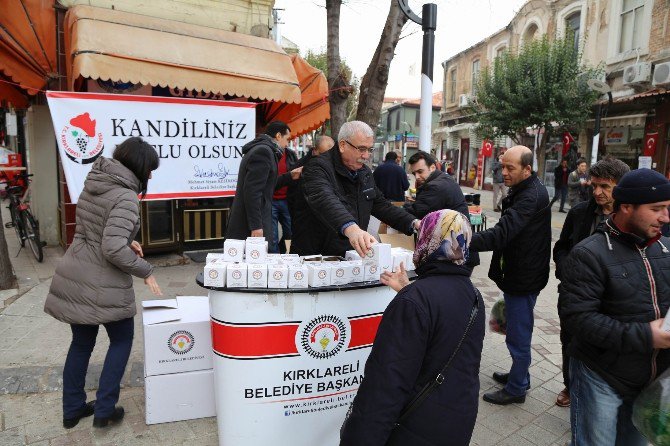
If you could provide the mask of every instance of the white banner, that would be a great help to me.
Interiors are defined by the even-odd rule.
[[[354,287],[337,291],[323,291],[274,293],[223,291],[209,291],[214,359],[215,385],[219,444],[241,446],[274,445],[309,446],[335,446],[339,444],[340,427],[362,381],[364,370],[383,312],[396,293],[388,287],[382,285],[366,288]]]
[[[140,136],[155,148],[160,157],[160,165],[149,182],[146,200],[234,196],[243,145],[255,138],[255,104],[251,103],[113,94],[60,92],[46,92],[71,201],[76,203],[93,162],[100,156],[111,157],[116,146],[131,136]]]

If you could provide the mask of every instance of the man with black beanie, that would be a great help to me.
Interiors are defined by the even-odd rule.
[[[625,174],[614,189],[614,212],[595,233],[575,246],[562,264],[562,280],[559,286],[559,313],[562,321],[573,336],[568,351],[570,357],[570,385],[572,446],[647,445],[647,441],[634,427],[631,416],[633,402],[643,388],[670,367],[670,334],[661,327],[670,305],[670,239],[661,235],[661,227],[669,222],[670,182],[661,174],[649,169],[639,169]]]

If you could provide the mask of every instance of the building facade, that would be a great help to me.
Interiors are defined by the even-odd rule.
[[[506,27],[443,62],[444,76],[444,96],[439,126],[433,134],[434,141],[450,157],[458,161],[458,176],[461,183],[471,185],[473,181],[473,172],[482,143],[475,134],[476,121],[468,112],[468,104],[476,94],[475,88],[480,71],[492,65],[493,61],[505,51],[517,52],[524,42],[546,36],[551,39],[565,36],[567,29],[574,32],[575,45],[581,50],[583,63],[590,66],[602,66],[606,75],[603,80],[610,90],[612,101],[605,92],[593,107],[594,117],[583,124],[579,135],[573,135],[578,142],[580,154],[592,161],[607,154],[618,157],[634,168],[648,165],[665,174],[670,174],[670,161],[668,157],[670,122],[670,111],[666,89],[670,83],[670,35],[668,31],[670,4],[664,0],[529,0]],[[547,155],[548,167],[560,159],[560,131],[547,145],[552,149]],[[596,154],[592,150],[596,113],[598,107],[602,111],[600,121],[600,142]],[[490,166],[484,166],[484,186],[491,182]],[[495,140],[494,147],[508,147],[512,142],[508,140]],[[521,142],[533,148],[535,138],[531,134]],[[651,159],[639,157],[649,155]]]

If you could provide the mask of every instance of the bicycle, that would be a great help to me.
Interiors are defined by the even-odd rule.
[[[29,204],[24,201],[30,190],[30,184],[29,177],[34,176],[31,174],[21,174],[12,180],[0,182],[0,184],[5,184],[5,190],[10,202],[7,207],[10,211],[11,221],[4,224],[6,228],[14,228],[20,243],[20,248],[24,248],[27,240],[31,251],[38,262],[43,262],[43,246],[46,244],[40,240],[39,233],[39,223],[32,213]],[[27,184],[25,193],[22,186],[16,185],[18,178],[23,178]]]

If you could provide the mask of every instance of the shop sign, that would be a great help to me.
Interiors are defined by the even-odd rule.
[[[6,128],[8,137],[9,136],[17,136],[18,134],[17,115],[13,113],[7,112],[5,115]]]
[[[111,157],[116,145],[133,136],[141,137],[155,148],[160,158],[160,167],[153,173],[145,199],[154,200],[234,196],[243,145],[255,138],[255,104],[247,103],[130,95],[60,92],[46,92],[65,175],[72,202],[76,203],[92,164],[101,156]]]
[[[610,128],[606,130],[604,144],[607,145],[624,145],[628,143],[629,130],[628,127],[617,127],[615,128]]]

